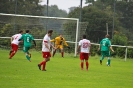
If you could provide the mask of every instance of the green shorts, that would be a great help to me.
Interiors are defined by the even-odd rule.
[[[23,50],[25,53],[29,51],[28,50],[31,48],[29,47],[23,47]]]
[[[110,51],[101,51],[101,54],[104,56],[110,57]]]

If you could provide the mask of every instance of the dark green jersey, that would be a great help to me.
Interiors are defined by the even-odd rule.
[[[30,34],[26,33],[25,35],[24,33],[20,39],[21,40],[25,41],[24,42],[24,47],[30,47],[31,45],[31,41],[34,40],[33,36]]]
[[[111,43],[109,39],[107,38],[106,38],[102,39],[102,41],[100,43],[101,51],[109,51],[109,47],[111,46]]]

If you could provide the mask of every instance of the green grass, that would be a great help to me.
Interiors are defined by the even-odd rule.
[[[56,54],[54,58],[51,58],[51,61],[47,63],[46,67],[47,71],[40,71],[37,66],[37,64],[43,60],[42,55],[36,51],[32,51],[32,62],[28,62],[28,61],[25,57],[24,53],[22,51],[18,51],[16,55],[10,60],[9,58],[8,60],[8,55],[9,51],[5,50],[0,50],[0,88],[132,88],[133,86],[133,60],[129,58],[126,62],[122,59],[116,58],[112,58],[111,67],[107,67],[106,64],[107,59],[104,59],[103,64],[104,65],[99,65],[99,58],[101,58],[97,56],[95,57],[90,57],[89,63],[90,63],[89,71],[84,70],[80,70],[80,62],[79,57],[77,58],[73,58],[72,55],[66,54],[65,53],[65,58],[61,58],[60,54]]]

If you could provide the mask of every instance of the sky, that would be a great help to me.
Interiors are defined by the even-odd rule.
[[[49,0],[49,5],[57,5],[59,9],[66,10],[68,12],[69,12],[69,8],[72,7],[78,7],[80,4],[80,0]],[[47,4],[47,0],[42,0],[42,4],[41,2],[42,5]],[[84,2],[82,2],[82,6],[87,6],[87,4],[85,4],[85,0],[81,0]]]

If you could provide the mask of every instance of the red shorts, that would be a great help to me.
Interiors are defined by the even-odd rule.
[[[51,55],[50,52],[42,52],[43,58],[47,58],[52,56]]]
[[[18,45],[14,44],[11,44],[12,50],[13,51],[17,51],[18,49]]]
[[[80,60],[88,60],[89,58],[89,53],[82,53],[81,51],[80,56]]]

